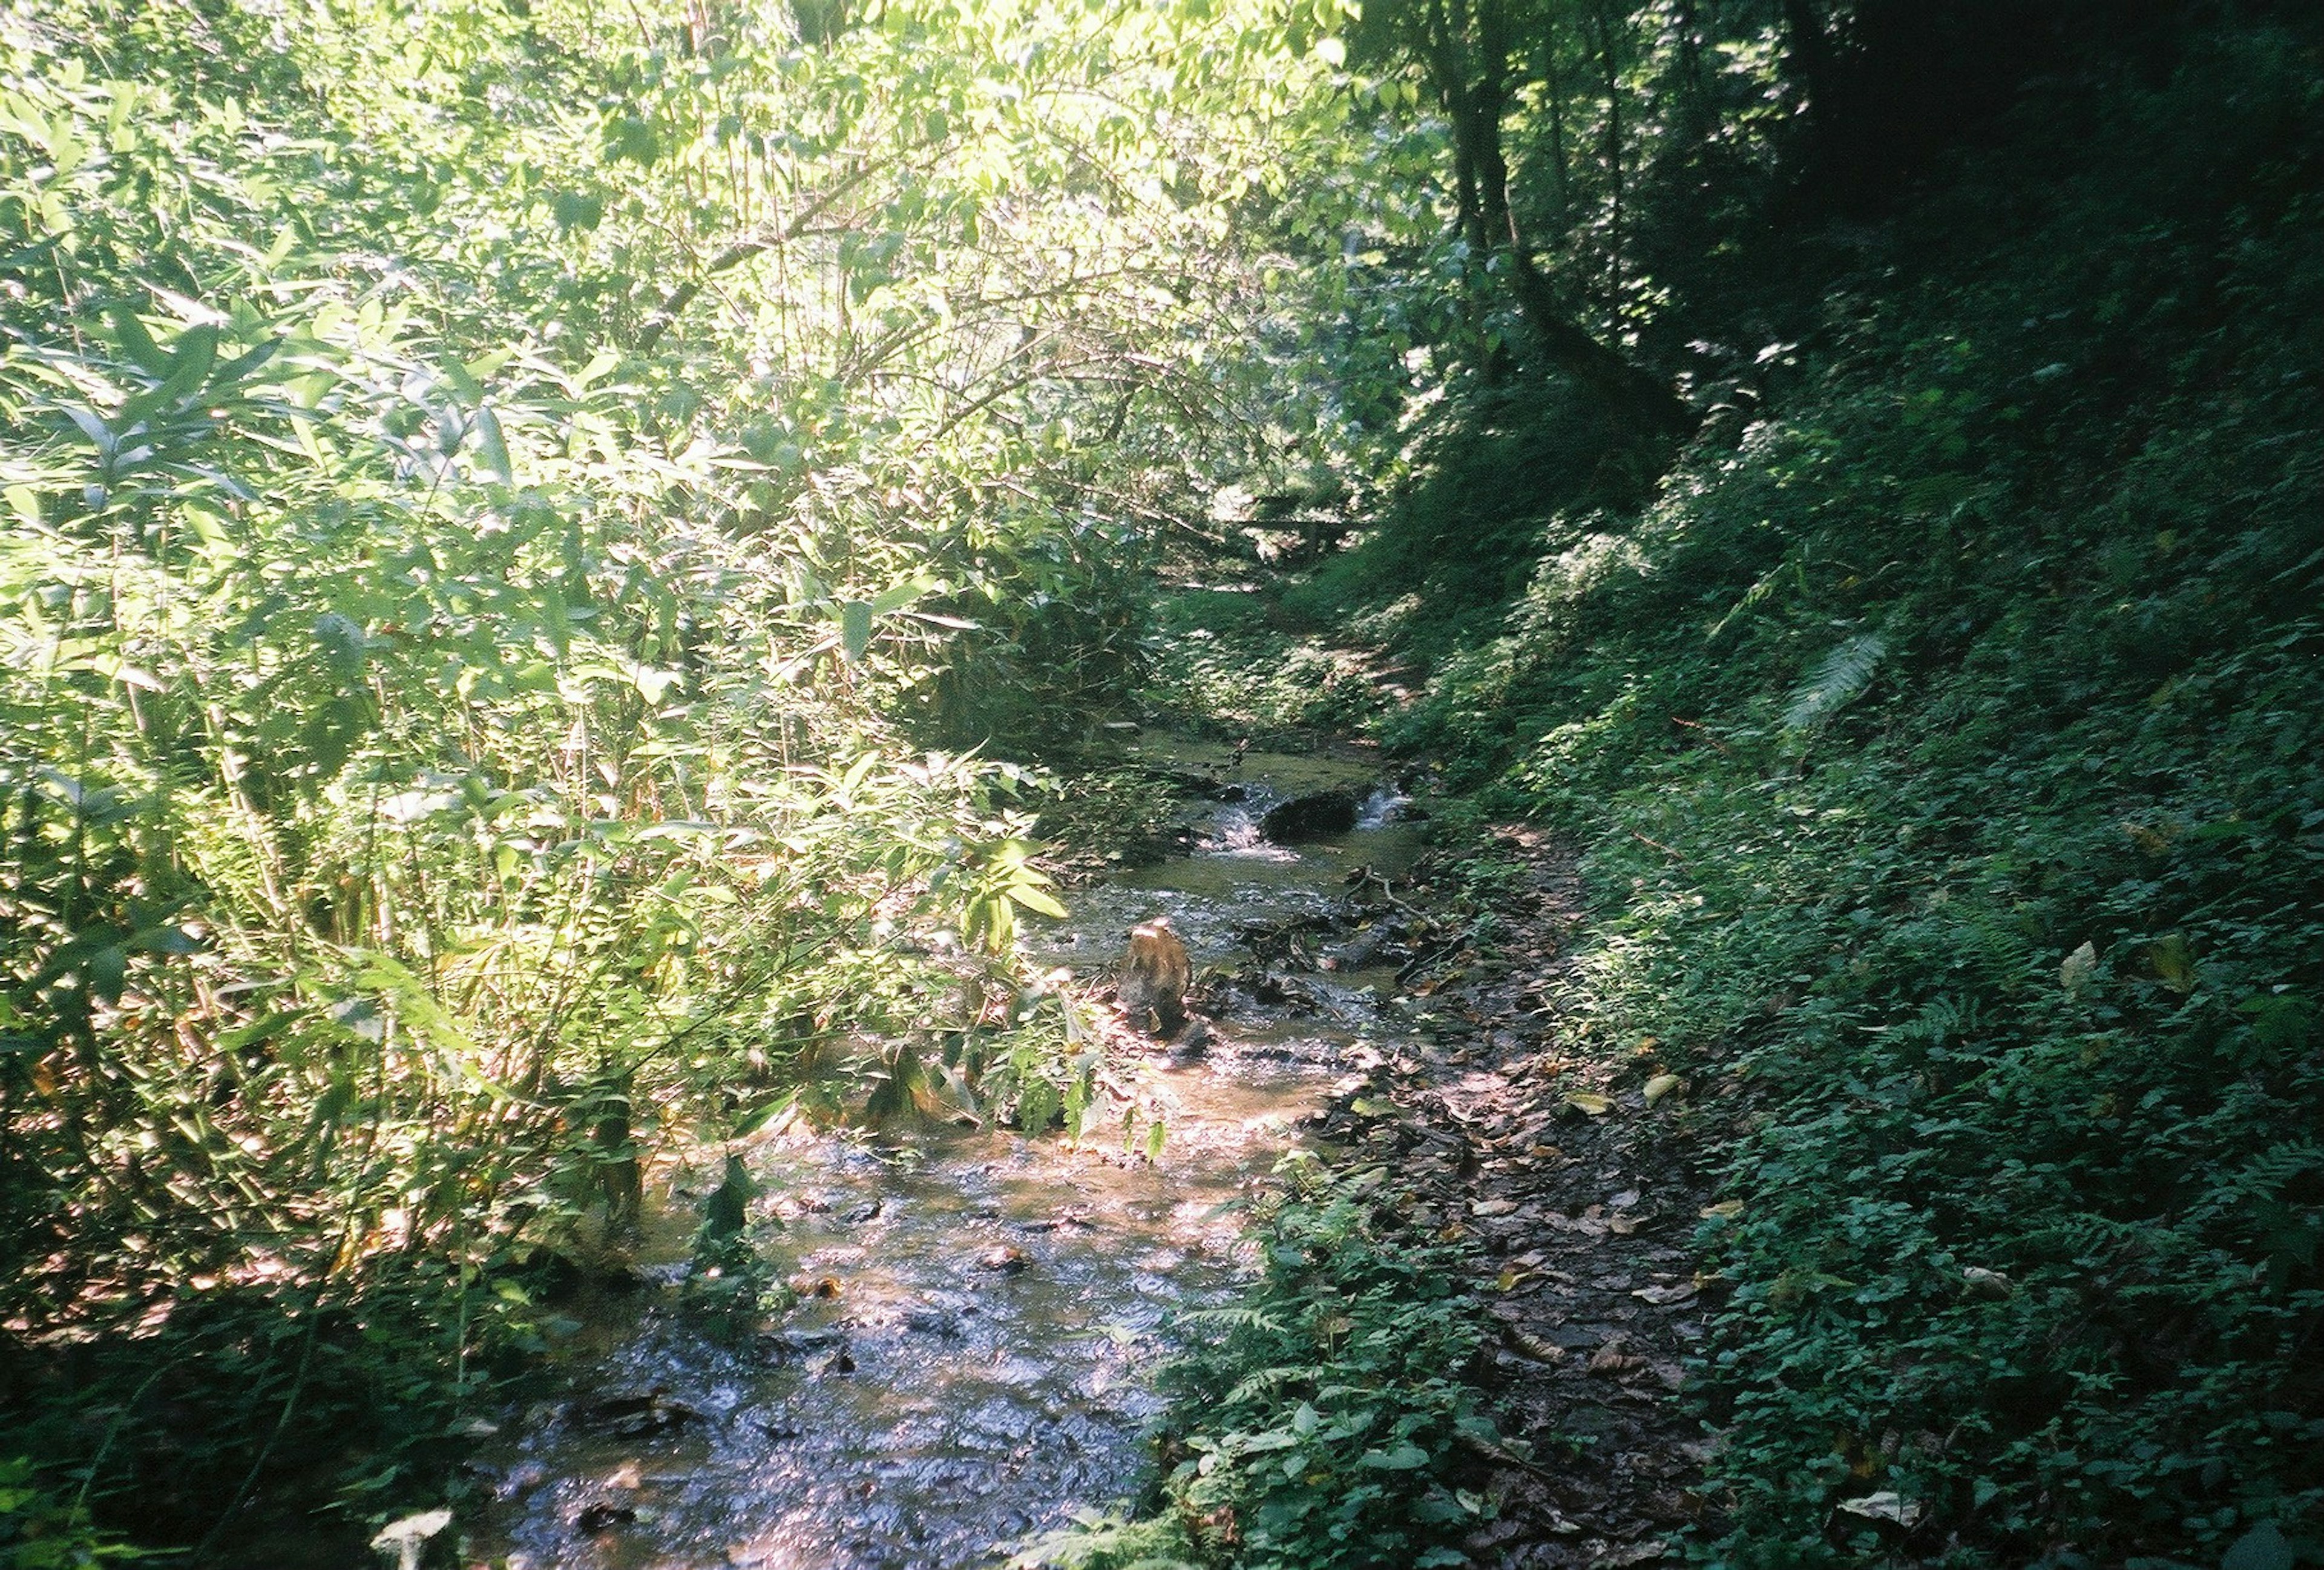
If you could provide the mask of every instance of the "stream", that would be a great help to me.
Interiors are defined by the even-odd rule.
[[[1171,1310],[1222,1301],[1250,1265],[1234,1203],[1296,1142],[1295,1126],[1351,1068],[1393,979],[1394,966],[1304,974],[1271,1004],[1240,993],[1217,1016],[1207,1057],[1176,1064],[1162,1048],[1119,1069],[1165,1117],[1167,1140],[1156,1160],[1124,1151],[1119,1131],[1094,1127],[1078,1142],[994,1131],[918,1130],[905,1143],[843,1131],[756,1141],[742,1151],[779,1229],[768,1234],[777,1278],[825,1285],[763,1334],[720,1338],[678,1306],[690,1237],[722,1150],[652,1186],[635,1292],[590,1294],[561,1362],[570,1394],[522,1413],[484,1459],[493,1498],[470,1542],[470,1562],[504,1560],[510,1570],[959,1570],[994,1563],[1014,1541],[1133,1491],[1145,1464],[1144,1431],[1161,1407],[1148,1380],[1170,1351],[1164,1322]],[[1360,867],[1395,876],[1419,849],[1372,768],[1341,759],[1250,753],[1237,770],[1226,749],[1174,743],[1152,760],[1244,784],[1245,800],[1190,805],[1194,852],[1066,895],[1070,919],[1026,936],[1031,958],[1093,976],[1119,956],[1133,924],[1167,913],[1197,971],[1245,958],[1238,934],[1333,910]],[[1264,840],[1258,821],[1269,802],[1324,788],[1369,792],[1355,831],[1293,850]]]

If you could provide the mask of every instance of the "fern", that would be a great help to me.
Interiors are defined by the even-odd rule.
[[[1866,690],[1888,651],[1888,641],[1879,633],[1864,633],[1846,640],[1824,658],[1813,676],[1794,690],[1782,721],[1787,732],[1814,728],[1855,700]]]
[[[1311,1377],[1318,1371],[1309,1368],[1278,1366],[1258,1371],[1247,1376],[1230,1390],[1220,1405],[1224,1408],[1232,1409],[1256,1399],[1271,1393],[1296,1381]]]
[[[1176,1316],[1181,1323],[1191,1325],[1222,1325],[1230,1328],[1250,1328],[1273,1334],[1285,1334],[1288,1327],[1280,1318],[1259,1307],[1245,1305],[1228,1305],[1216,1307],[1184,1310]]]

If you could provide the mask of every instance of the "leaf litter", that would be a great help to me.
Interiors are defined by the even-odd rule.
[[[1702,1429],[1683,1396],[1685,1362],[1700,1347],[1716,1284],[1701,1276],[1687,1239],[1712,1197],[1683,1079],[1608,1043],[1577,1043],[1561,1030],[1556,997],[1568,940],[1584,919],[1572,854],[1534,829],[1497,830],[1496,848],[1523,870],[1493,900],[1499,942],[1434,974],[1415,1031],[1319,1120],[1323,1134],[1393,1169],[1449,1235],[1472,1235],[1498,1341],[1478,1371],[1497,1399],[1503,1433],[1550,1464],[1528,1465],[1486,1456],[1499,1510],[1465,1545],[1478,1565],[1496,1570],[1643,1565],[1680,1558],[1674,1539],[1692,1528],[1719,1528],[1704,1484]],[[1425,907],[1433,893],[1425,864],[1411,898]]]

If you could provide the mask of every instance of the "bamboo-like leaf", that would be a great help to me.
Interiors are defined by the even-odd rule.
[[[1050,894],[1036,887],[1022,883],[1010,886],[1007,892],[1009,900],[1019,907],[1053,919],[1063,919],[1068,915],[1065,908]]]
[[[480,407],[475,411],[475,422],[478,437],[480,457],[492,477],[503,485],[513,484],[510,455],[498,418],[490,407]]]

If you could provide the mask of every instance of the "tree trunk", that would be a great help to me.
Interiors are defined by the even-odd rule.
[[[1510,204],[1510,171],[1501,140],[1501,122],[1510,101],[1510,32],[1505,0],[1420,0],[1421,34],[1413,46],[1451,123],[1459,230],[1478,265],[1503,256],[1510,294],[1541,357],[1547,365],[1656,431],[1683,435],[1696,429],[1702,417],[1671,389],[1573,323],[1559,309],[1554,290],[1539,268]]]
[[[1793,74],[1806,94],[1806,113],[1812,134],[1822,134],[1829,119],[1828,97],[1833,84],[1833,60],[1831,43],[1810,0],[1783,0],[1787,58]]]
[[[1499,0],[1488,0],[1480,9],[1481,77],[1446,104],[1454,122],[1456,167],[1465,164],[1470,172],[1489,250],[1508,255],[1512,295],[1542,355],[1552,367],[1664,432],[1686,435],[1700,426],[1702,415],[1666,385],[1572,322],[1558,308],[1554,290],[1537,265],[1509,200],[1509,171],[1501,141],[1500,124],[1508,96],[1506,48],[1500,32]]]

